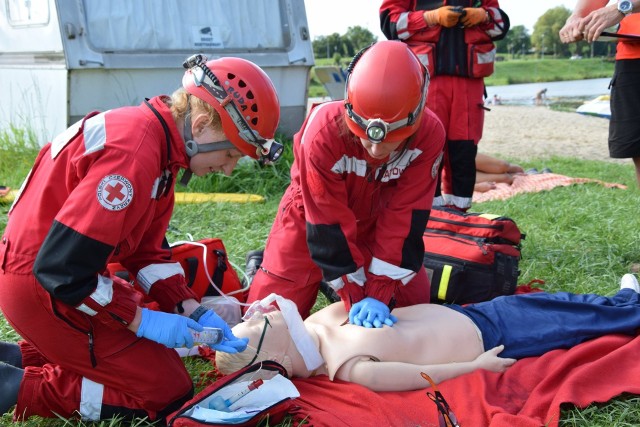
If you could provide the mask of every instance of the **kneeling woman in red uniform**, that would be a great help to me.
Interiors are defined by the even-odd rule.
[[[242,155],[275,161],[282,148],[273,138],[279,119],[279,104],[274,87],[265,73],[251,62],[236,58],[223,58],[207,62],[200,54],[186,60],[182,87],[171,96],[158,96],[135,106],[90,114],[43,147],[9,214],[9,220],[0,245],[0,308],[8,321],[24,340],[18,345],[0,342],[0,410],[2,414],[17,403],[14,418],[81,416],[85,420],[143,417],[158,421],[193,395],[193,383],[174,347],[192,346],[191,330],[201,330],[205,326],[223,328],[226,338],[214,349],[227,352],[244,351],[247,341],[235,338],[226,323],[213,311],[205,309],[186,285],[183,271],[162,244],[174,205],[174,178],[181,168],[200,176],[214,171],[229,175]],[[159,304],[161,312],[141,308],[140,293],[105,269],[109,262],[120,262],[133,274],[148,296]]]
[[[265,248],[264,259],[251,284],[249,302],[259,300],[274,292],[294,301],[303,317],[307,317],[316,299],[321,280],[327,282],[340,295],[356,324],[379,327],[393,319],[389,312],[389,305],[403,306],[429,302],[429,280],[422,265],[424,253],[422,236],[430,213],[445,136],[442,124],[425,105],[429,81],[428,72],[406,45],[396,41],[383,41],[374,44],[356,56],[349,66],[345,101],[326,102],[314,108],[300,130],[294,137],[294,161],[291,171],[291,183],[282,200]]]

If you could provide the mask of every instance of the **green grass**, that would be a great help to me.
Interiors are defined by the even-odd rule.
[[[30,131],[25,131],[11,126],[8,128],[0,131],[0,170],[2,174],[0,180],[0,185],[8,185],[14,187],[20,184],[28,172],[39,149],[36,135]]]
[[[585,161],[555,157],[550,159],[523,161],[516,158],[510,159],[526,168],[547,166],[555,172],[576,177],[584,177],[625,184],[628,190],[612,189],[596,184],[587,184],[555,189],[551,191],[517,196],[505,201],[497,201],[474,205],[472,211],[497,213],[513,218],[527,235],[523,243],[520,284],[539,278],[547,282],[543,287],[549,291],[597,292],[611,296],[617,289],[619,278],[640,263],[640,231],[635,220],[640,200],[632,164],[623,165],[600,161]],[[176,205],[168,236],[170,241],[184,239],[188,233],[195,238],[222,237],[233,262],[241,269],[246,251],[262,247],[267,236],[281,195],[288,182],[287,172],[291,159],[290,149],[282,163],[276,167],[260,167],[252,163],[244,164],[236,170],[231,178],[217,177],[208,179],[194,178],[189,190],[225,192],[235,189],[266,195],[266,202],[257,204],[210,203],[190,205]],[[560,426],[619,426],[640,424],[640,397],[624,395],[603,405],[592,405],[585,409],[565,408]],[[30,168],[35,153],[29,142],[11,145],[0,139],[0,176],[5,183],[17,187]],[[17,427],[48,426],[78,426],[123,427],[128,425],[115,419],[93,424],[71,421],[33,418]],[[195,380],[211,366],[197,359],[188,361],[188,368]],[[19,337],[0,317],[0,339],[14,341]],[[0,204],[0,232],[5,228],[8,206]],[[0,425],[9,425],[11,417],[5,414],[0,420]],[[150,425],[141,419],[135,426]],[[327,302],[320,299],[316,306],[324,306]],[[290,419],[282,425],[291,425]]]

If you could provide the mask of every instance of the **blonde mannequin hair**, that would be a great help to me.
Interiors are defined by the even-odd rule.
[[[253,364],[266,360],[271,360],[280,363],[286,370],[289,377],[292,377],[292,363],[289,356],[285,355],[280,358],[274,356],[263,350],[258,353],[256,348],[249,345],[245,351],[233,354],[217,351],[215,361],[218,371],[224,375],[227,375],[237,371],[249,365],[255,356],[256,356]]]

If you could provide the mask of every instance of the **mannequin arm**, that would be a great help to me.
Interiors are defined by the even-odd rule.
[[[433,365],[421,365],[399,362],[380,362],[362,357],[352,359],[343,365],[336,374],[337,379],[357,383],[377,392],[386,391],[405,391],[425,388],[430,385],[421,377],[420,372],[425,372],[437,383],[469,373],[481,368],[496,372],[503,372],[517,360],[497,357],[504,347],[498,346],[479,355],[475,360],[466,362],[456,362]]]
[[[379,362],[362,359],[353,364],[347,376],[343,377],[342,369],[335,375],[342,380],[357,383],[377,392],[388,391],[403,391],[427,388],[430,384],[421,377],[420,372],[425,372],[437,383],[453,378],[463,374],[472,372],[477,369],[476,361],[433,365],[418,365],[399,362]]]

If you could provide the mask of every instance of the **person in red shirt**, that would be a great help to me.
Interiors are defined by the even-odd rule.
[[[274,161],[282,148],[273,138],[279,121],[279,102],[272,82],[258,66],[241,58],[224,58],[208,61],[200,54],[186,60],[182,87],[169,96],[157,96],[139,105],[91,113],[42,148],[9,213],[9,219],[0,244],[0,309],[11,326],[24,339],[18,345],[7,343],[0,344],[0,412],[4,413],[17,403],[13,419],[25,419],[33,415],[44,417],[81,417],[86,420],[145,417],[152,421],[161,419],[193,396],[193,383],[174,347],[193,346],[192,332],[208,327],[223,328],[224,340],[213,349],[229,352],[244,351],[247,341],[235,337],[226,323],[214,311],[204,308],[187,285],[180,263],[172,262],[163,242],[174,204],[174,178],[181,168],[200,177],[214,171],[229,175],[242,155]],[[159,305],[160,312],[142,308],[142,293],[106,270],[109,262],[119,262],[134,275],[148,297]]]
[[[389,40],[399,40],[406,43],[418,56],[431,75],[431,81],[427,104],[443,123],[446,133],[445,154],[440,175],[440,183],[436,189],[434,206],[445,206],[465,211],[471,206],[476,175],[475,160],[478,144],[482,136],[485,110],[484,101],[485,92],[484,79],[493,73],[496,54],[494,42],[505,37],[509,29],[508,16],[500,9],[498,0],[453,0],[445,3],[410,0],[383,0],[379,10],[381,30]]]
[[[640,41],[624,38],[623,35],[638,35],[640,31],[640,9],[640,0],[620,0],[609,5],[607,0],[578,0],[574,10],[559,33],[562,43],[568,43],[584,40],[590,43],[598,39],[603,31],[612,26],[619,24],[617,33],[621,35],[617,44],[615,70],[610,84],[611,92],[610,97],[611,115],[609,127],[609,150],[611,158],[632,158],[635,167],[637,182],[640,187]]]
[[[302,317],[308,317],[323,281],[334,289],[359,325],[379,327],[390,321],[389,305],[403,306],[429,301],[429,280],[423,265],[424,248],[422,237],[429,216],[444,144],[444,129],[435,114],[425,106],[429,83],[429,74],[412,51],[403,43],[395,41],[381,41],[356,54],[348,69],[345,100],[323,103],[313,109],[294,138],[294,162],[291,169],[291,182],[282,199],[266,244],[263,261],[250,286],[247,302],[254,302],[274,292],[295,302]]]

